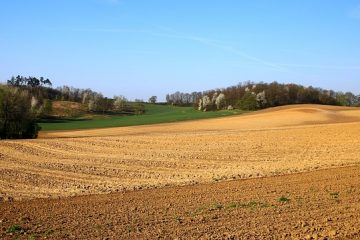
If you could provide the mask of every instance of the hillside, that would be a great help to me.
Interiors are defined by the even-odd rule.
[[[0,141],[0,200],[6,200],[0,207],[0,228],[4,229],[0,238],[13,239],[5,230],[18,223],[27,235],[53,239],[74,238],[86,239],[96,237],[147,239],[165,236],[189,238],[267,239],[269,235],[281,239],[296,238],[353,239],[360,236],[359,219],[360,109],[317,105],[293,105],[259,111],[238,116],[163,124],[86,130],[42,132],[40,139]]]
[[[353,150],[358,148],[356,140],[360,134],[360,109],[312,105],[297,105],[262,111],[241,116],[154,125],[75,131],[67,131],[43,132],[38,140],[1,141],[0,165],[2,180],[0,187],[6,194],[18,198],[27,198],[51,196],[67,196],[110,192],[141,188],[150,188],[169,185],[177,185],[209,182],[217,180],[248,178],[300,172],[329,167],[355,164],[359,162],[359,154]]]
[[[129,126],[143,125],[190,120],[197,119],[202,119],[233,115],[243,113],[243,111],[237,110],[228,111],[204,112],[198,111],[190,107],[180,107],[165,105],[145,104],[145,114],[133,115],[125,114],[121,115],[117,114],[89,114],[84,111],[84,106],[78,103],[56,101],[53,105],[54,116],[63,116],[63,118],[48,119],[40,122],[40,125],[43,131],[64,130],[91,129]]]
[[[114,136],[130,134],[144,134],[157,133],[161,132],[166,133],[203,132],[212,131],[242,131],[292,127],[321,124],[345,123],[360,122],[360,108],[343,107],[323,105],[310,105],[291,105],[267,109],[259,111],[236,116],[231,116],[224,118],[208,119],[200,121],[191,121],[176,123],[167,123],[148,126],[128,127],[121,128],[99,129],[76,131],[69,131],[55,132],[49,131],[40,133],[40,137],[57,137],[102,136]],[[158,110],[158,115],[161,120],[170,117],[167,115],[173,115],[172,111],[163,112],[159,110],[165,107],[171,110],[171,107],[158,106],[156,110]],[[180,112],[177,113],[185,118],[187,112]],[[155,113],[155,109],[152,112],[148,113],[148,117]],[[177,108],[178,111],[183,108]]]
[[[56,117],[76,117],[83,116],[87,113],[85,105],[76,102],[66,101],[52,101],[52,111],[51,116]]]

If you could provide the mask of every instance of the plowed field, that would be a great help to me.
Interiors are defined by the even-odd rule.
[[[0,204],[0,239],[7,239],[257,239],[360,239],[360,167],[346,167],[305,173],[256,179],[229,181],[218,183],[179,187],[170,187],[110,194],[96,195],[57,199],[40,199]],[[16,225],[22,229],[14,233],[6,233],[8,229]]]
[[[353,108],[349,108],[309,105],[301,105],[289,107],[282,107],[243,116],[168,124],[82,131],[58,132],[46,132],[41,134],[42,139],[32,140],[0,141],[0,195],[6,199],[28,199],[42,197],[59,197],[116,192],[126,190],[215,182],[223,180],[253,178],[301,172],[332,167],[354,165],[360,163],[360,110]]]
[[[0,239],[360,239],[360,113],[359,109],[311,105],[300,105],[272,109],[236,117],[146,126],[81,131],[43,132],[38,140],[0,141]]]

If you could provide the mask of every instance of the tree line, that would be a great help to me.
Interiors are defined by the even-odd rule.
[[[19,75],[7,81],[7,85],[12,87],[29,90],[33,98],[33,102],[37,102],[37,104],[43,105],[45,100],[55,101],[53,100],[62,101],[68,101],[77,102],[86,105],[88,111],[92,112],[101,113],[133,113],[140,114],[144,112],[144,107],[143,100],[136,99],[134,104],[131,104],[125,97],[121,95],[110,98],[105,97],[100,93],[89,89],[83,89],[67,86],[63,86],[55,88],[52,88],[52,83],[49,79],[32,77],[24,77]]]
[[[178,91],[176,92],[171,94],[167,94],[166,97],[166,101],[168,104],[180,106],[191,106],[201,98],[203,94],[201,92],[183,93]]]
[[[52,101],[56,100],[77,102],[86,106],[89,112],[108,114],[143,114],[145,111],[145,106],[143,100],[135,100],[135,102],[129,102],[124,96],[120,95],[113,98],[108,98],[97,92],[90,89],[82,89],[66,86],[55,88],[52,87],[52,83],[49,79],[42,77],[38,78],[34,77],[24,77],[19,75],[8,80],[6,85],[0,84],[0,139],[19,138],[36,138],[40,128],[36,122],[40,119],[50,117],[52,110]],[[156,97],[152,97],[152,101],[156,101]]]
[[[360,106],[360,95],[356,95],[350,92],[343,92],[316,88],[311,86],[307,87],[297,84],[281,84],[277,82],[267,83],[262,82],[258,83],[248,81],[248,82],[239,83],[238,85],[220,89],[215,89],[202,92],[184,93],[178,92],[166,95],[166,100],[168,104],[179,105],[191,105],[203,111],[237,108],[247,110],[253,110],[271,107],[294,104],[320,104],[329,105],[352,106]]]
[[[145,112],[145,108],[144,101],[139,99],[135,99],[135,101],[131,102],[125,97],[121,95],[112,98],[104,97],[101,93],[94,91],[90,89],[83,89],[66,86],[62,86],[55,89],[48,93],[48,97],[53,100],[70,101],[79,103],[84,104],[89,112],[100,113],[104,114],[108,113],[141,114]]]

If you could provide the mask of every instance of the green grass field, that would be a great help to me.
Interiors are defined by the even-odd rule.
[[[97,115],[91,118],[78,117],[78,118],[57,119],[45,120],[39,122],[42,131],[67,130],[85,129],[100,128],[117,127],[152,124],[172,122],[219,117],[227,116],[244,113],[245,112],[240,110],[205,112],[198,111],[190,107],[179,107],[164,105],[160,105],[146,104],[146,113],[141,115]]]

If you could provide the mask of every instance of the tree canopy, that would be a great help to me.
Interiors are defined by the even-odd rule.
[[[360,95],[356,95],[350,92],[343,92],[323,89],[310,86],[308,87],[296,84],[281,84],[277,82],[267,83],[260,82],[256,83],[248,81],[237,85],[219,89],[215,89],[202,92],[198,92],[186,93],[176,92],[172,94],[167,94],[166,99],[168,104],[185,105],[192,105],[199,108],[199,110],[208,109],[206,110],[224,109],[224,106],[216,108],[212,106],[210,106],[219,95],[223,94],[227,106],[236,106],[240,108],[249,108],[250,99],[256,105],[255,109],[265,108],[293,104],[320,104],[331,105],[354,106],[360,106]],[[209,96],[210,102],[208,100],[205,96]],[[253,109],[254,104],[252,104]]]
[[[35,117],[31,105],[31,96],[27,90],[25,90],[3,86],[0,86],[0,139],[23,138],[36,138],[38,133],[39,128],[35,120]]]
[[[52,86],[52,84],[50,80],[43,77],[40,77],[39,79],[35,77],[24,77],[19,75],[15,77],[14,76],[9,80],[7,80],[7,84],[10,85],[19,87],[20,86],[28,86],[32,87],[47,86]]]

